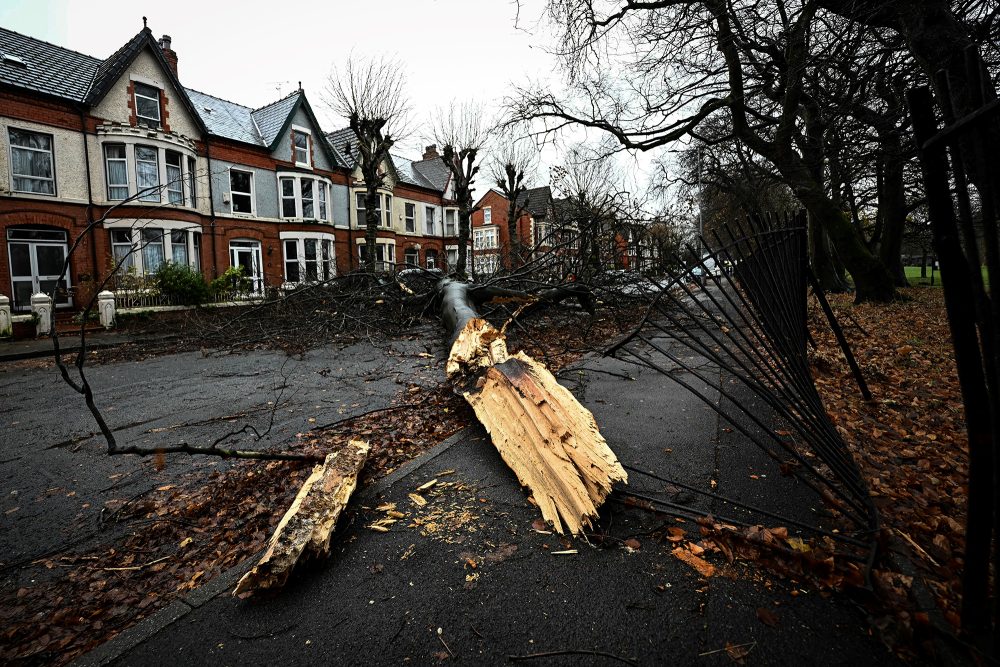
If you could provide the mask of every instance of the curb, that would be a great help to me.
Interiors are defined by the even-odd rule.
[[[139,338],[130,338],[104,342],[88,340],[86,347],[88,351],[113,348],[129,344],[138,344],[176,340],[182,337],[176,334]],[[36,358],[52,357],[55,353],[50,343],[44,346],[23,351],[5,351],[0,346],[0,363]],[[64,355],[75,354],[80,350],[80,343],[76,342],[60,346],[60,353]],[[16,345],[18,341],[13,341],[11,345]]]
[[[224,592],[231,590],[240,577],[254,565],[264,549],[222,573],[211,581],[193,591],[185,597],[175,600],[159,611],[70,663],[71,667],[101,667],[119,658],[132,649]],[[476,424],[464,428],[419,456],[402,465],[390,474],[376,482],[352,498],[352,500],[367,500],[381,493],[436,458],[456,444],[476,435],[483,428]]]

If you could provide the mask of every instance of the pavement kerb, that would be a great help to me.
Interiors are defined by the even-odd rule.
[[[221,594],[232,590],[239,578],[254,565],[262,553],[263,549],[239,564],[229,569],[183,598],[175,600],[164,608],[72,662],[70,667],[97,667],[109,664],[143,642]],[[476,434],[482,427],[475,423],[464,428],[363,490],[353,498],[354,502],[369,500],[429,463],[454,445]]]
[[[52,357],[54,353],[51,343],[51,338],[44,338],[21,341],[10,341],[5,344],[0,344],[0,363],[36,358]],[[113,348],[132,343],[145,343],[175,340],[180,338],[180,334],[163,334],[151,336],[138,337],[122,336],[110,341],[101,341],[99,337],[87,339],[87,351]],[[64,355],[75,353],[81,348],[76,336],[65,336],[60,336],[60,352]],[[7,350],[6,346],[26,348],[21,350]]]

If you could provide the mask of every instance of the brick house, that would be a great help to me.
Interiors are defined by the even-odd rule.
[[[487,275],[495,272],[502,266],[508,266],[508,255],[510,247],[510,237],[508,221],[509,199],[496,189],[491,189],[476,202],[471,220],[473,244],[473,264],[477,275]],[[551,240],[553,202],[550,187],[544,186],[525,190],[519,197],[516,209],[519,213],[517,224],[517,235],[522,248],[532,248],[536,254],[546,251],[551,245]]]
[[[361,186],[353,159],[323,132],[302,89],[257,110],[182,86],[178,77],[178,57],[167,35],[157,41],[145,27],[108,58],[102,60],[0,28],[0,141],[7,142],[0,156],[0,294],[9,295],[15,310],[26,311],[31,294],[41,291],[54,296],[57,309],[72,310],[80,306],[109,274],[148,276],[166,261],[189,265],[210,279],[235,266],[242,267],[255,292],[325,279],[358,268],[361,253],[356,192]],[[438,267],[455,241],[447,220],[457,220],[457,209],[450,204],[448,171],[435,152],[416,162],[393,156],[385,198],[385,228],[380,233],[380,258],[387,264],[411,261]],[[65,258],[70,253],[70,271],[61,285],[56,285]]]

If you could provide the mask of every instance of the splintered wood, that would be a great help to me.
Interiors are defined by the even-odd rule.
[[[463,382],[463,394],[490,435],[494,445],[522,484],[530,489],[545,519],[557,532],[577,534],[590,524],[616,481],[627,481],[627,475],[601,434],[592,413],[580,404],[572,394],[558,383],[548,369],[524,353],[509,355],[503,334],[483,320],[476,318],[468,321],[452,346],[447,365],[448,377],[457,384]]]
[[[235,596],[242,596],[257,590],[279,588],[286,582],[295,564],[306,557],[326,557],[330,550],[330,538],[338,518],[356,487],[358,476],[368,456],[369,443],[352,440],[342,451],[328,455],[323,463],[316,466],[310,476],[301,487],[294,501],[277,526],[265,553],[257,565],[241,578],[234,592]]]

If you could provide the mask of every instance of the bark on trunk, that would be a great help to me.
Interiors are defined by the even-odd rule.
[[[491,437],[494,445],[522,484],[530,490],[545,520],[559,533],[578,534],[589,526],[616,481],[627,482],[626,473],[600,433],[592,413],[581,405],[570,392],[560,385],[545,367],[523,353],[509,355],[503,333],[478,317],[469,284],[444,279],[439,286],[442,302],[442,317],[452,344],[446,370],[450,380],[471,406]],[[561,298],[581,295],[578,290],[565,290]]]
[[[244,596],[259,590],[280,588],[284,585],[296,564],[306,558],[329,556],[330,539],[337,520],[356,486],[358,476],[368,456],[370,446],[366,442],[352,441],[341,451],[327,456],[323,464],[316,466],[299,491],[291,506],[277,526],[264,555],[255,567],[242,577],[234,591],[235,596]]]

